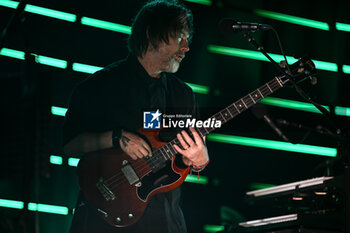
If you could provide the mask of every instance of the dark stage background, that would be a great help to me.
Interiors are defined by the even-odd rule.
[[[73,70],[78,63],[102,67],[127,56],[126,41],[128,34],[80,24],[81,17],[87,17],[130,26],[132,19],[144,1],[131,0],[127,1],[68,1],[38,0],[27,3],[76,15],[76,22],[70,22],[26,11],[14,24],[3,44],[4,48],[27,52],[27,59],[10,57],[3,49],[0,58],[1,120],[1,138],[0,203],[0,232],[24,232],[61,233],[68,232],[78,191],[76,168],[67,164],[71,161],[62,150],[61,129],[64,117],[52,111],[52,106],[66,108],[73,88],[90,74]],[[308,80],[300,85],[318,103],[329,106],[333,114],[336,106],[349,107],[350,93],[348,89],[350,83],[349,70],[346,65],[350,65],[349,48],[350,32],[336,29],[336,23],[350,23],[350,1],[258,1],[211,0],[205,4],[183,1],[194,13],[195,32],[190,49],[177,74],[185,82],[201,85],[207,88],[204,94],[197,91],[196,95],[203,117],[208,117],[225,106],[241,98],[273,78],[278,73],[270,63],[255,59],[219,54],[210,49],[213,45],[254,51],[253,46],[246,41],[241,34],[222,35],[218,28],[219,20],[225,17],[232,17],[240,21],[264,23],[271,25],[277,30],[287,55],[296,57],[307,56],[315,60],[333,63],[337,70],[318,69],[317,84],[312,86]],[[211,163],[200,175],[209,179],[207,184],[184,182],[182,204],[189,232],[212,232],[207,225],[221,225],[224,209],[232,222],[272,216],[276,213],[271,209],[257,209],[245,201],[245,192],[254,189],[259,185],[277,185],[326,175],[325,163],[336,159],[327,156],[230,144],[207,140]],[[277,141],[283,141],[262,119],[257,119],[249,109],[219,129],[216,133]],[[321,114],[269,105],[265,105],[272,119],[285,119],[313,128],[319,125],[331,129],[330,125]],[[286,135],[294,142],[300,142],[304,144],[336,148],[339,142],[332,137],[312,132],[305,138],[307,131],[288,127],[281,127]],[[329,25],[329,30],[314,28],[261,15],[257,9],[280,13],[324,22]],[[281,54],[276,38],[271,31],[253,33],[259,43],[270,53]],[[276,92],[271,97],[305,102],[294,89],[286,87]],[[3,5],[7,2],[0,1],[0,28],[4,29],[15,10]],[[67,65],[60,68],[42,64],[43,60],[29,54],[36,54],[67,61]],[[64,207],[53,212],[61,210],[61,214],[48,213],[39,207],[38,203]],[[349,129],[349,116],[334,115],[339,124]],[[18,201],[11,204],[5,200]]]

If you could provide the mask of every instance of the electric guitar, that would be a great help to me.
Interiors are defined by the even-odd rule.
[[[176,166],[174,162],[175,155],[177,152],[173,146],[175,144],[180,145],[177,138],[167,143],[159,141],[157,137],[159,131],[149,130],[138,130],[146,138],[153,148],[152,157],[133,160],[120,149],[110,149],[87,153],[83,157],[80,161],[78,167],[78,177],[81,190],[90,207],[94,208],[100,217],[104,219],[109,224],[116,227],[126,227],[135,223],[141,218],[149,200],[155,194],[171,191],[181,185],[184,181],[190,168],[181,169]],[[212,120],[221,120],[222,125],[244,111],[265,97],[291,82],[291,76],[294,83],[298,82],[315,73],[316,71],[314,63],[310,59],[302,58],[290,66],[290,71],[285,70],[289,75],[283,74],[276,77],[249,94],[228,106],[211,117]],[[198,133],[202,136],[206,135],[216,128],[197,128]]]

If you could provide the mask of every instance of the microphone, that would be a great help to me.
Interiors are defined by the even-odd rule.
[[[221,32],[225,34],[232,34],[236,32],[253,32],[257,30],[264,30],[264,31],[272,29],[272,26],[266,24],[262,24],[245,22],[237,22],[236,20],[229,18],[224,18],[219,22]]]
[[[256,118],[257,117],[259,119],[263,118],[266,123],[285,141],[287,142],[291,142],[290,141],[276,125],[272,119],[268,116],[266,108],[263,104],[258,103],[252,107],[252,111]]]

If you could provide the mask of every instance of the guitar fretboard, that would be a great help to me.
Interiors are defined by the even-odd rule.
[[[271,94],[283,86],[278,76],[267,83],[235,102],[225,108],[212,116],[208,119],[216,120],[220,120],[222,125],[249,108],[262,99]],[[176,138],[166,144],[153,152],[152,159],[147,161],[152,168],[156,167],[159,163],[163,163],[166,161],[171,159],[174,155],[178,153],[175,149],[173,145],[175,144],[181,147],[179,140]],[[197,128],[198,133],[203,137],[216,129],[213,127],[203,127],[201,128]]]

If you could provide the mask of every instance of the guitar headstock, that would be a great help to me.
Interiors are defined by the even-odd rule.
[[[306,57],[302,57],[304,58],[301,58],[296,62],[289,66],[290,71],[286,68],[288,67],[283,68],[286,74],[279,76],[280,79],[283,84],[288,83],[292,78],[295,83],[297,83],[303,81],[303,80],[312,75],[316,74],[316,68],[314,62],[310,59]]]

